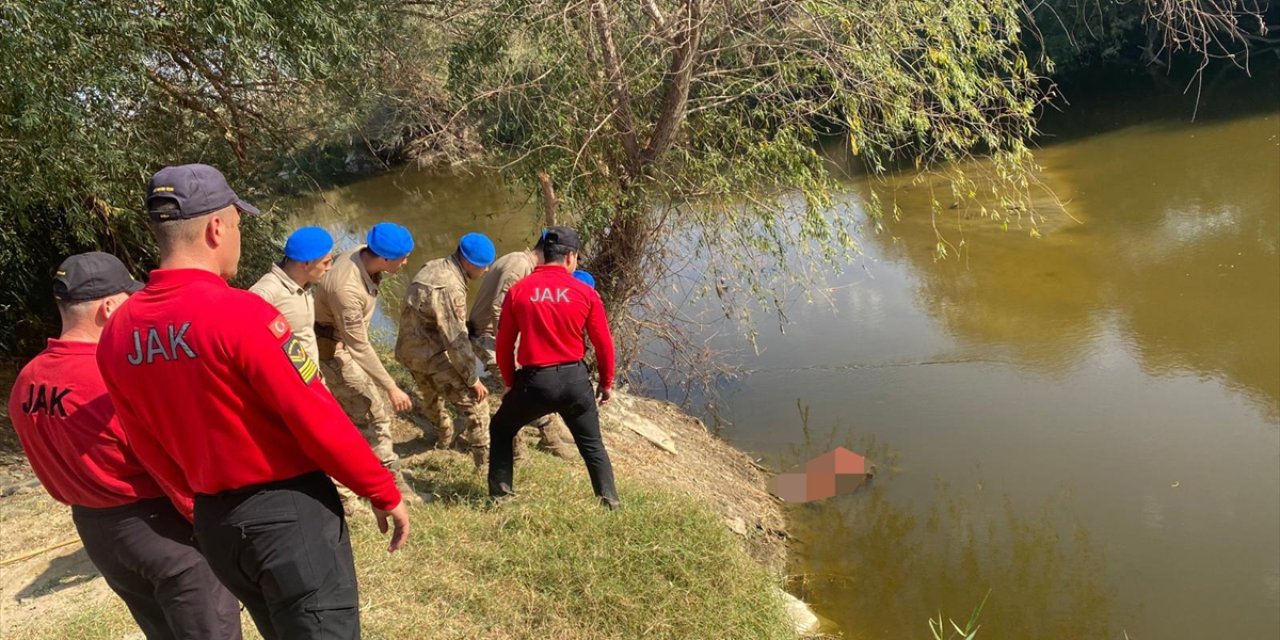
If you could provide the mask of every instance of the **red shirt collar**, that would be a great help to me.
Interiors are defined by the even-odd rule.
[[[548,272],[557,271],[565,275],[572,277],[571,274],[564,264],[544,264],[543,265],[539,265],[533,270],[536,272]]]
[[[196,282],[212,282],[228,286],[227,282],[219,275],[202,269],[187,268],[183,269],[157,269],[150,272],[147,284],[147,289],[158,288],[169,288],[186,285]]]
[[[64,340],[60,338],[48,338],[46,351],[61,354],[68,354],[72,355],[81,354],[96,354],[97,342],[92,342],[69,340]]]

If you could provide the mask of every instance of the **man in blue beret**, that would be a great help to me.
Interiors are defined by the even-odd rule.
[[[594,276],[587,271],[581,269],[577,269],[572,274],[574,278],[588,285],[593,289],[596,288]]]
[[[462,237],[452,255],[426,263],[410,284],[404,300],[395,353],[397,359],[411,371],[426,402],[426,412],[436,428],[436,449],[452,448],[455,433],[446,402],[454,405],[466,419],[467,429],[463,435],[478,469],[488,463],[489,429],[488,391],[476,374],[476,360],[467,329],[467,281],[482,277],[494,261],[496,252],[493,243],[482,233],[468,233]]]
[[[333,237],[324,229],[313,225],[296,229],[287,239],[284,248],[284,258],[258,280],[249,290],[273,305],[282,313],[313,362],[321,362],[314,329],[315,317],[315,305],[311,288],[323,278],[332,265]]]
[[[385,368],[369,336],[369,329],[376,306],[380,283],[385,274],[396,274],[406,263],[415,243],[410,233],[404,226],[382,221],[368,231],[366,244],[340,254],[334,259],[333,267],[314,289],[317,339],[321,370],[331,391],[363,434],[383,464],[392,471],[406,500],[415,501],[416,496],[399,470],[399,459],[393,448],[391,417],[393,413],[411,409],[411,399],[395,382]],[[352,495],[344,491],[344,500],[349,508]]]

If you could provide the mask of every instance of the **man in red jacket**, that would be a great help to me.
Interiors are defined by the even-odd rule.
[[[317,367],[278,310],[254,294],[229,287],[225,279],[235,275],[240,254],[241,213],[256,214],[258,210],[239,199],[216,168],[197,164],[163,168],[148,186],[147,206],[161,255],[160,268],[152,272],[148,284],[108,321],[96,356],[125,431],[139,459],[162,484],[194,495],[194,527],[198,544],[216,575],[246,606],[264,638],[359,638],[358,596],[349,536],[338,495],[327,474],[371,501],[381,530],[386,532],[388,517],[395,522],[389,552],[403,545],[410,524],[392,475],[384,468],[321,381]]]
[[[511,287],[503,301],[495,351],[499,369],[508,390],[490,424],[491,457],[488,475],[489,492],[494,498],[513,495],[513,437],[523,425],[555,411],[563,418],[587,467],[595,495],[610,509],[619,506],[611,463],[600,434],[598,410],[587,367],[582,361],[585,354],[584,329],[595,349],[598,363],[600,405],[611,398],[614,373],[614,347],[602,303],[594,289],[573,276],[581,243],[576,230],[555,225],[542,233],[543,264]],[[521,369],[515,371],[517,337]]]
[[[191,495],[178,494],[169,499],[136,458],[120,428],[94,356],[104,323],[141,286],[116,257],[95,251],[68,258],[59,267],[54,282],[54,293],[62,321],[62,334],[22,369],[9,396],[9,416],[36,475],[53,498],[72,507],[72,518],[88,556],[113,591],[122,598],[147,640],[207,639],[240,640],[239,603],[217,579],[192,542],[192,526],[179,510],[190,513]]]

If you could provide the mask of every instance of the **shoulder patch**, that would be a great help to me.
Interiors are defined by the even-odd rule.
[[[318,365],[310,359],[301,341],[295,336],[291,336],[282,345],[282,349],[289,358],[291,363],[299,374],[305,384],[309,384],[316,378],[319,373]]]
[[[278,339],[283,338],[286,333],[290,330],[290,325],[283,314],[280,314],[270,322],[268,327],[273,336]]]

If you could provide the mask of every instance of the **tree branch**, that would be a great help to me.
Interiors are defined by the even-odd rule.
[[[622,71],[617,49],[613,38],[612,27],[604,0],[591,0],[591,11],[600,42],[602,59],[606,70],[610,96],[615,110],[614,120],[626,152],[632,173],[639,167],[641,154],[634,127],[631,110],[631,95]]]
[[[686,11],[684,17],[684,26],[676,36],[676,48],[667,72],[667,84],[658,121],[649,142],[642,155],[643,163],[650,163],[670,148],[677,131],[684,120],[688,104],[688,97],[703,27],[702,0],[686,0]]]

